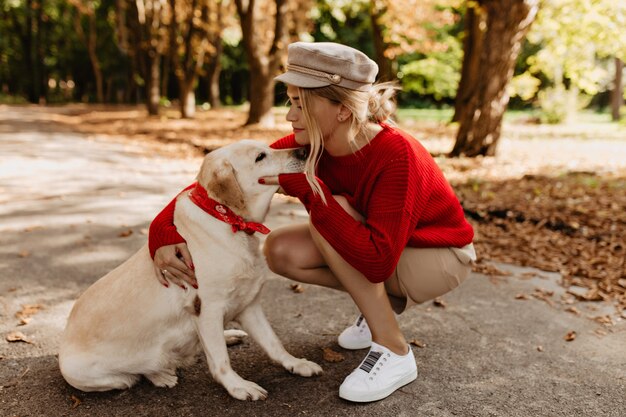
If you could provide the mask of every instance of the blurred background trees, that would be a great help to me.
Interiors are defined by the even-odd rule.
[[[624,101],[623,65],[626,55],[626,0],[304,0],[0,0],[0,101],[40,103],[145,103],[150,114],[158,114],[160,106],[177,103],[182,117],[193,118],[197,103],[206,108],[249,103],[247,124],[273,124],[272,107],[284,101],[284,86],[276,86],[272,78],[283,70],[287,45],[295,40],[340,42],[362,50],[380,64],[379,80],[396,80],[403,88],[398,104],[403,107],[455,107],[453,120],[460,126],[452,155],[487,155],[495,153],[504,111],[509,107],[529,110],[529,116],[540,122],[557,123],[565,121],[581,108],[607,109],[617,121]]]

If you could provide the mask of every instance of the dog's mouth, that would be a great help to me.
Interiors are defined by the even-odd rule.
[[[302,161],[306,161],[306,160],[308,157],[308,153],[309,153],[308,149],[304,147],[301,147],[294,150],[294,155],[298,160]]]
[[[305,160],[290,160],[287,165],[286,169],[286,173],[300,173],[304,171],[306,158]]]

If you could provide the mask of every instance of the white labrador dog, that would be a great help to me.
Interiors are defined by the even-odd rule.
[[[171,387],[177,384],[176,368],[192,363],[200,348],[204,350],[211,374],[234,397],[241,400],[257,400],[266,398],[267,391],[255,383],[241,378],[231,367],[225,340],[224,324],[235,319],[258,342],[271,359],[293,373],[306,377],[322,373],[320,366],[308,360],[296,358],[287,352],[271,327],[261,308],[260,293],[268,268],[259,248],[259,239],[253,232],[265,218],[273,195],[279,187],[259,184],[258,177],[303,171],[302,151],[274,150],[256,141],[242,141],[213,151],[206,156],[198,176],[199,187],[180,194],[176,203],[174,222],[179,232],[186,240],[193,258],[199,289],[165,289],[156,278],[147,244],[128,260],[89,287],[76,302],[70,314],[60,347],[59,362],[61,373],[69,384],[83,391],[101,391],[130,388],[143,375],[156,386]],[[214,216],[199,207],[213,201]],[[233,219],[234,226],[217,218]]]

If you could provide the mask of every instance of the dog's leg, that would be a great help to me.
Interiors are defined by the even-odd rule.
[[[241,378],[231,367],[226,345],[224,334],[223,316],[222,311],[217,309],[217,306],[211,306],[211,309],[207,308],[202,310],[194,320],[207,360],[211,374],[215,380],[224,386],[231,396],[240,400],[258,400],[267,398],[267,391],[255,383]]]
[[[324,371],[318,364],[304,359],[297,358],[288,353],[275,333],[265,315],[257,298],[237,317],[242,326],[250,335],[264,350],[272,360],[280,364],[290,372],[296,374],[307,377],[320,374]]]

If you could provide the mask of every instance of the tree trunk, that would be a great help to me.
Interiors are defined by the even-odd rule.
[[[194,118],[196,109],[195,92],[193,86],[194,80],[190,83],[180,82],[180,109],[182,118]]]
[[[274,118],[272,112],[274,101],[274,89],[275,83],[274,78],[278,73],[286,48],[288,40],[288,34],[286,20],[288,5],[286,0],[276,0],[276,11],[274,33],[274,37],[269,53],[265,53],[255,41],[255,0],[249,0],[245,6],[242,0],[236,0],[236,5],[241,24],[244,46],[249,67],[250,79],[250,88],[249,97],[250,107],[248,117],[245,125],[260,124],[266,127],[274,126]]]
[[[455,102],[455,111],[451,122],[458,122],[460,119],[460,110],[467,106],[473,94],[479,67],[484,33],[480,28],[486,26],[486,13],[475,4],[468,4],[465,19],[465,23],[463,45],[464,54],[463,59],[461,76]]]
[[[166,53],[163,57],[163,70],[161,74],[161,91],[160,96],[168,98],[168,92],[169,80],[171,69],[171,63],[172,57],[171,59],[172,53]]]
[[[449,156],[464,156],[474,157],[479,155],[494,156],[501,131],[502,120],[509,98],[506,87],[513,75],[515,63],[521,49],[522,42],[537,13],[539,0],[482,0],[477,3],[484,9],[481,13],[486,13],[486,31],[484,35],[482,45],[478,48],[480,52],[480,60],[473,85],[468,85],[463,92],[468,99],[466,103],[461,102],[458,107],[459,128],[455,145]],[[477,51],[465,51],[471,53]]]
[[[250,106],[248,118],[246,125],[257,123],[265,127],[272,127],[275,123],[272,109],[274,102],[274,92],[275,82],[272,75],[267,73],[263,74],[259,70],[254,76],[250,75],[250,89],[249,96]]]
[[[148,54],[148,58],[150,65],[150,71],[147,80],[147,107],[149,115],[158,115],[159,104],[160,100],[160,56],[156,51],[152,51]]]
[[[89,54],[93,69],[96,82],[97,100],[98,103],[103,103],[104,99],[103,86],[103,78],[101,70],[101,66],[96,52],[97,46],[97,33],[95,11],[89,15],[89,28],[90,32],[89,36],[88,47]]]
[[[103,77],[99,60],[97,53],[97,29],[96,24],[95,7],[92,3],[86,4],[79,2],[71,2],[77,10],[74,25],[79,38],[86,47],[92,68],[96,85],[96,101],[100,103],[104,102],[103,81]],[[85,34],[82,25],[82,15],[86,16],[88,23],[88,35]]]
[[[389,46],[384,42],[383,28],[379,23],[379,19],[385,14],[385,8],[381,9],[377,9],[376,4],[377,2],[372,0],[370,3],[370,19],[372,28],[373,40],[376,57],[376,61],[379,67],[378,79],[382,81],[391,81],[397,78],[393,68],[392,61],[385,56],[385,52]]]
[[[624,104],[624,96],[623,98],[624,88],[622,76],[624,67],[624,63],[620,59],[616,57],[614,60],[615,64],[615,72],[614,85],[613,89],[611,93],[611,112],[613,121],[619,121],[621,117],[620,112],[621,108]]]
[[[215,44],[216,50],[214,55],[208,65],[207,72],[207,77],[209,85],[208,97],[208,101],[212,109],[218,108],[221,106],[219,82],[221,70],[221,56],[223,52],[223,45],[221,37],[218,38]]]
[[[38,83],[36,55],[35,50],[36,46],[33,45],[33,29],[34,25],[33,20],[33,0],[26,0],[26,12],[24,40],[24,47],[25,67],[27,71],[30,71],[29,76],[28,90],[27,93],[29,102],[33,103],[37,103],[39,98],[37,89]]]

